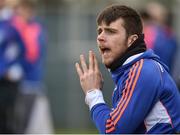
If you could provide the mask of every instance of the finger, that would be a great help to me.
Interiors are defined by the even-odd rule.
[[[99,71],[99,68],[96,56],[95,55],[94,53],[94,65],[95,71]]]
[[[94,69],[94,61],[93,58],[94,60],[93,56],[93,52],[91,51],[89,51],[89,69],[92,70]]]
[[[102,74],[103,73],[100,73],[102,81],[103,84],[104,80]]]
[[[76,63],[75,65],[77,73],[78,73],[78,74],[80,78],[83,74],[83,73],[80,67],[79,63]]]
[[[80,55],[80,60],[83,72],[87,72],[88,69],[86,63],[84,56],[85,55]]]

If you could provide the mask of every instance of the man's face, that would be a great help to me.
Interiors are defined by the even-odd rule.
[[[24,5],[19,5],[18,7],[17,5],[16,12],[17,14],[21,16],[27,21],[31,20],[34,14],[33,9],[29,8],[31,7],[22,6]]]
[[[127,37],[125,28],[123,26],[123,20],[120,18],[113,22],[108,25],[106,25],[103,21],[102,24],[98,26],[97,31],[98,33],[97,38],[97,42],[100,53],[102,58],[102,62],[104,63],[107,68],[110,68],[112,64],[124,54],[128,47]]]

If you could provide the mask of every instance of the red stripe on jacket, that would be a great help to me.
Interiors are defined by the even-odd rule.
[[[107,120],[108,122],[111,121],[111,128],[107,122],[106,126],[106,133],[109,133],[115,130],[115,127],[118,122],[123,114],[128,105],[129,102],[133,94],[133,92],[135,88],[136,84],[140,74],[141,68],[142,70],[143,60],[140,60],[137,64],[130,69],[130,71],[128,79],[126,81],[125,89],[123,91],[123,95],[119,103],[118,102],[118,107],[110,114],[111,116],[111,118]],[[130,79],[130,83],[129,81]],[[126,90],[127,88],[127,92]]]

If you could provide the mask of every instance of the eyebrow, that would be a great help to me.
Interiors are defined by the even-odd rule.
[[[107,30],[105,31],[110,31],[108,30],[116,32],[119,30],[112,28],[107,27],[103,29]],[[101,30],[103,28],[97,28],[97,31]]]
[[[103,28],[108,31],[112,31],[117,32],[119,30],[112,28]]]

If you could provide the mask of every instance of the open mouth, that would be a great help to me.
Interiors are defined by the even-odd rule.
[[[100,48],[101,52],[103,55],[109,53],[110,51],[110,49],[108,48]]]

